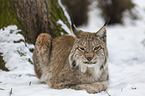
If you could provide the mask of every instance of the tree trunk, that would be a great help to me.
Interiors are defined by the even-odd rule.
[[[0,28],[5,27],[3,26],[13,25],[13,24],[18,26],[22,31],[22,33],[28,43],[32,43],[34,44],[37,37],[40,33],[49,33],[52,37],[56,37],[61,35],[61,31],[62,32],[65,34],[67,33],[66,31],[62,29],[60,24],[57,24],[57,22],[60,18],[69,28],[70,25],[64,13],[63,9],[61,7],[58,2],[60,0],[0,0]]]
[[[21,33],[25,38],[26,42],[34,44],[37,37],[40,33],[49,33],[52,37],[56,37],[61,35],[63,32],[63,34],[67,34],[66,30],[64,30],[61,24],[65,24],[68,28],[70,27],[70,23],[67,17],[66,18],[66,13],[64,12],[64,8],[62,8],[61,1],[59,0],[0,0],[0,28],[7,27],[5,26],[12,25],[17,25],[19,29],[23,30],[22,31]],[[5,65],[2,59],[2,55],[0,58],[0,69],[7,70],[4,65]],[[60,23],[57,22],[61,20],[62,21],[60,25]]]

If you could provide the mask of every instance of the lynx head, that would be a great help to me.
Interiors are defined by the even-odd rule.
[[[69,62],[71,67],[78,68],[82,71],[81,72],[85,73],[89,67],[90,68],[97,66],[99,67],[103,66],[106,61],[107,56],[106,39],[106,28],[104,25],[98,32],[94,33],[84,32],[80,30],[79,30],[74,26],[71,27],[73,33],[75,37],[75,41],[72,49],[69,56]]]

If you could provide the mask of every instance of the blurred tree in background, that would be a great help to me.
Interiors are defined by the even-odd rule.
[[[77,26],[85,24],[87,24],[88,20],[88,16],[89,6],[91,4],[92,0],[62,0],[63,4],[64,4],[68,11],[68,12],[73,19],[75,25]]]
[[[110,19],[110,20],[109,24],[122,23],[123,16],[123,12],[127,10],[131,12],[131,9],[136,5],[133,4],[131,0],[98,0],[98,6],[102,11],[102,15],[105,20],[106,21],[109,17]]]
[[[135,19],[136,17],[131,13],[131,9],[135,6],[132,2],[131,0],[62,0],[63,2],[66,6],[73,19],[76,26],[81,26],[79,25],[87,24],[88,20],[88,16],[89,6],[91,6],[92,3],[97,2],[97,4],[96,8],[102,9],[101,10],[102,14],[101,14],[105,21],[106,21],[110,18],[109,24],[110,24],[122,23],[123,21],[122,22],[123,16],[123,11],[124,13],[127,9],[130,12],[131,16]]]

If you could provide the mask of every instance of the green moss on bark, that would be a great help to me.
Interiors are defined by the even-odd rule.
[[[62,29],[61,25],[58,25],[57,22],[60,18],[64,23],[65,24],[68,26],[69,29],[70,25],[67,19],[64,14],[64,12],[60,5],[59,6],[58,0],[48,0],[49,2],[49,6],[51,10],[50,11],[51,17],[50,18],[56,27],[55,27],[53,31],[54,31],[56,36],[55,37],[62,35],[61,34],[62,31],[64,33],[62,34],[67,34],[67,32],[66,31]]]
[[[1,57],[2,54],[0,52],[0,69],[6,71],[10,71],[5,67],[5,63],[2,56]]]
[[[18,25],[18,22],[16,14],[14,10],[12,9],[14,9],[12,3],[11,5],[11,0],[0,0],[0,28],[5,27],[9,25]]]

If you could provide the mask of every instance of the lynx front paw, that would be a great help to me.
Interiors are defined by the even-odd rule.
[[[74,86],[70,87],[73,89],[80,90],[85,90],[89,93],[90,93],[94,94],[99,92],[104,91],[107,89],[108,84],[105,80],[105,82],[99,82],[88,84],[81,84]]]
[[[88,84],[84,84],[82,85],[77,85],[76,87],[72,87],[73,89],[80,90],[85,90],[89,93],[90,93],[94,94],[99,92],[103,90],[100,90],[100,88],[93,86],[88,86]]]

